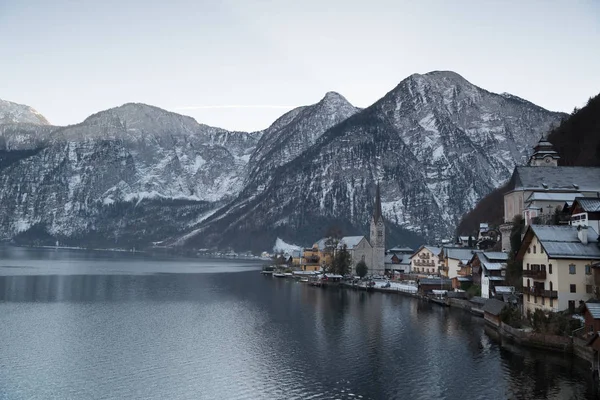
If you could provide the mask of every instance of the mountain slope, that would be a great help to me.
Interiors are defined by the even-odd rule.
[[[454,72],[434,72],[424,75],[416,74],[404,80],[393,90],[376,103],[327,130],[313,145],[292,161],[279,167],[262,180],[270,184],[259,192],[247,186],[234,201],[197,226],[195,231],[178,242],[191,246],[243,246],[243,238],[250,235],[256,241],[261,232],[275,232],[284,239],[299,242],[314,234],[314,225],[343,221],[359,235],[366,226],[371,212],[373,192],[376,182],[381,181],[384,214],[392,230],[400,235],[409,231],[432,238],[448,237],[462,214],[473,206],[475,202],[508,178],[515,164],[525,156],[525,152],[551,124],[559,122],[563,114],[550,112],[514,96],[494,94],[477,87]]]
[[[18,138],[29,139],[28,145],[18,149],[8,148],[0,156],[0,185],[0,238],[8,238],[36,226],[43,226],[48,233],[62,239],[76,237],[84,241],[87,236],[95,237],[100,228],[110,231],[105,214],[109,208],[128,209],[123,203],[157,202],[165,215],[182,215],[177,209],[183,200],[197,203],[196,214],[173,219],[171,228],[165,225],[163,234],[183,229],[208,209],[218,206],[243,188],[249,158],[260,137],[260,133],[231,132],[198,124],[194,119],[142,104],[128,104],[95,114],[79,124],[52,130],[43,134],[19,124],[10,126],[2,125],[4,134],[0,137],[5,144],[21,143]],[[150,226],[153,222],[153,215],[147,215],[146,220]],[[144,230],[148,227],[140,224],[139,229]],[[155,234],[151,240],[159,240]]]
[[[16,103],[0,99],[0,124],[27,123],[39,125],[49,125],[49,123],[44,116],[29,106]]]

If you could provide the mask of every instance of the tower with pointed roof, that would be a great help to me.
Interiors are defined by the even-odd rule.
[[[529,166],[554,166],[554,167],[558,165],[558,160],[560,157],[555,150],[553,145],[548,141],[543,136],[534,148],[534,152],[529,160]]]
[[[370,241],[372,248],[372,260],[371,264],[372,272],[376,274],[383,274],[385,270],[385,225],[382,211],[380,193],[380,187],[378,182],[376,189],[376,194],[373,213],[370,226]]]

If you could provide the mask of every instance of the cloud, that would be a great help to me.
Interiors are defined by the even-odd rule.
[[[190,110],[213,109],[262,109],[291,109],[297,106],[279,105],[187,105],[183,106],[174,107],[175,110]]]

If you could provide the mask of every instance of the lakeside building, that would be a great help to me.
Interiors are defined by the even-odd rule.
[[[517,214],[523,217],[527,225],[531,224],[533,218],[540,217],[547,219],[546,215],[552,216],[557,208],[561,208],[567,202],[572,201],[577,197],[597,197],[600,192],[600,167],[580,167],[558,166],[559,157],[552,144],[545,139],[541,139],[536,146],[527,166],[516,166],[508,184],[508,190],[504,196],[504,223],[499,227],[502,234],[502,251],[508,251],[510,247],[510,235],[513,219]]]
[[[457,248],[449,248],[443,247],[440,256],[440,275],[450,279],[457,278],[459,271],[463,265],[467,264],[473,255],[473,249]]]
[[[600,259],[600,248],[598,244],[598,235],[593,229],[586,226],[558,225],[534,225],[528,227],[516,257],[523,263],[523,298],[524,312],[540,309],[544,311],[559,311],[568,310],[573,311],[580,301],[585,301],[591,298],[594,292],[595,280],[592,265]]]
[[[574,200],[570,210],[570,225],[575,226],[588,226],[594,229],[596,233],[600,233],[600,198],[593,198],[579,197]]]
[[[429,275],[438,274],[441,263],[440,255],[442,248],[433,246],[423,245],[410,257],[411,263],[411,269],[412,273]]]

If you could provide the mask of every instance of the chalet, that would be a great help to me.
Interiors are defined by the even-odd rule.
[[[416,252],[411,255],[411,272],[419,274],[439,274],[441,248],[432,246],[422,245]]]
[[[440,271],[441,275],[450,279],[456,278],[462,266],[467,264],[473,255],[473,249],[455,248],[449,248],[443,247],[441,253],[441,267]]]
[[[484,316],[485,322],[495,327],[499,327],[501,322],[500,315],[503,310],[508,304],[496,299],[488,299],[483,307]]]
[[[302,253],[302,256],[300,264],[300,269],[303,271],[318,271],[321,269],[320,258],[320,253],[318,247],[311,248],[305,248]]]
[[[600,248],[598,244],[598,235],[592,228],[560,225],[530,225],[527,229],[520,248],[516,256],[523,264],[523,300],[524,312],[540,309],[547,311],[562,311],[568,309],[572,311],[579,302],[587,300],[592,297],[594,281],[592,264],[600,259]]]
[[[570,208],[570,224],[574,226],[588,226],[594,229],[596,233],[600,233],[600,198],[595,198],[577,197]]]
[[[410,264],[410,256],[414,253],[413,249],[406,247],[400,247],[398,246],[393,248],[386,251],[385,258],[385,271],[391,271],[394,273],[411,273]]]

